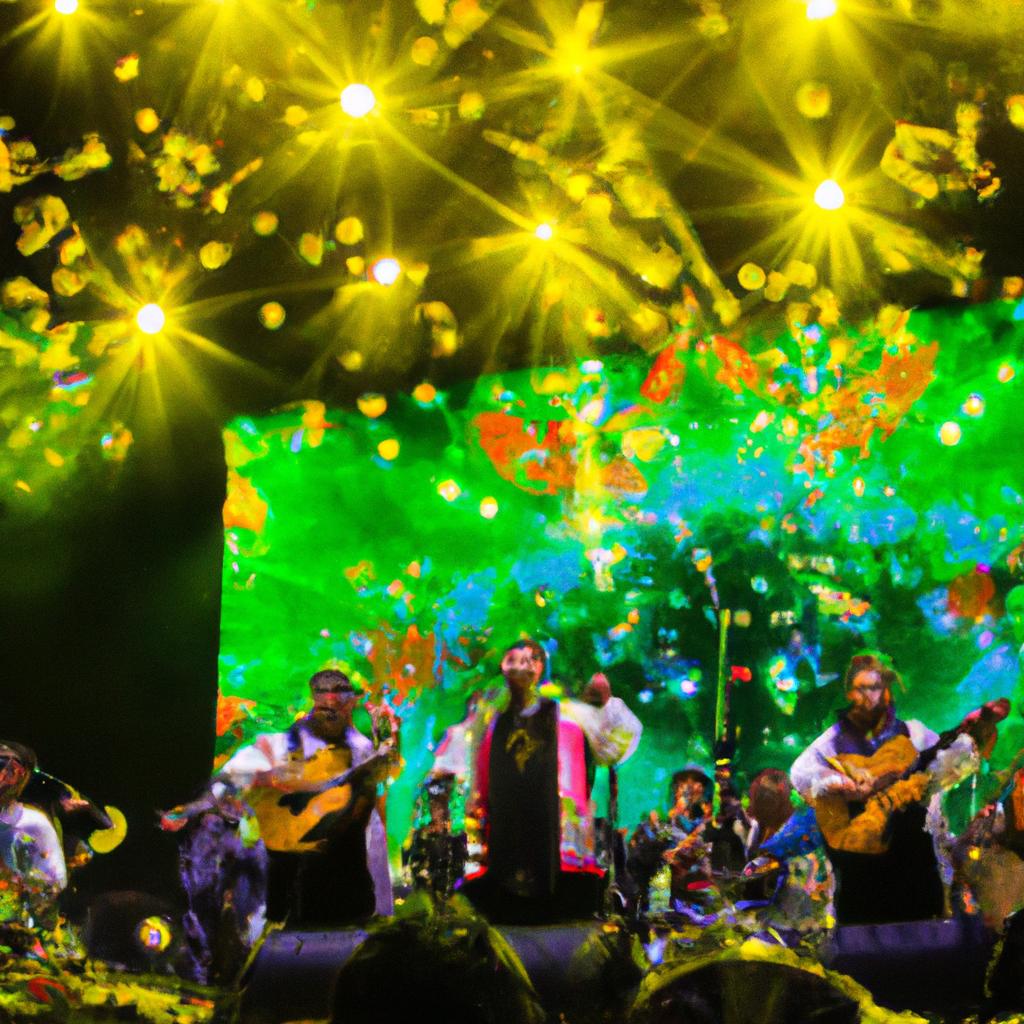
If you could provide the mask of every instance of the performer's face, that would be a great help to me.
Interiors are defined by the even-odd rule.
[[[704,795],[705,787],[703,781],[694,776],[686,776],[677,783],[674,791],[676,808],[681,809],[689,808],[700,801]]]
[[[882,682],[878,672],[871,670],[862,670],[855,675],[847,693],[847,697],[853,709],[863,712],[872,712],[886,704],[886,687]]]
[[[0,806],[3,806],[17,799],[25,785],[29,773],[27,767],[11,753],[0,748]]]
[[[336,680],[319,680],[311,685],[311,694],[313,698],[313,708],[310,714],[314,732],[322,737],[333,737],[343,735],[351,722],[353,709],[358,701],[358,695],[349,687]]]
[[[542,670],[542,664],[531,649],[526,647],[517,647],[506,652],[501,662],[501,673],[510,687],[521,688],[532,686],[539,680]]]

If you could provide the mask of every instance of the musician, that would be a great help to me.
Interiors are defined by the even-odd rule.
[[[67,871],[61,843],[52,822],[40,809],[21,802],[20,798],[36,767],[36,754],[29,748],[13,741],[0,741],[0,876],[6,883],[4,890],[15,899],[0,903],[0,924],[53,925],[57,897],[67,884]]]
[[[384,826],[376,798],[376,781],[371,772],[352,782],[352,795],[336,830],[311,850],[298,843],[269,844],[266,915],[270,921],[288,920],[290,924],[338,924],[392,912],[393,905]],[[165,814],[161,826],[174,831],[195,814],[209,812],[211,804],[231,793],[251,800],[254,791],[305,787],[325,781],[367,761],[374,753],[373,742],[353,727],[352,714],[360,699],[346,674],[330,668],[313,674],[309,684],[314,707],[285,732],[259,735],[253,744],[237,751],[215,777],[206,797]],[[288,822],[289,811],[281,808],[280,815]]]
[[[505,708],[492,716],[475,756],[470,816],[478,822],[485,849],[483,869],[465,883],[462,890],[490,920],[505,923],[536,923],[591,915],[598,909],[602,874],[596,863],[593,812],[587,780],[586,755],[587,745],[599,765],[620,762],[634,749],[642,727],[620,699],[609,696],[602,705],[560,704],[536,692],[546,670],[546,654],[540,644],[526,639],[509,647],[502,657],[501,670],[507,693]]]
[[[692,762],[674,773],[669,784],[670,809],[664,819],[655,809],[637,828],[630,839],[626,868],[636,885],[639,913],[649,910],[651,882],[666,862],[671,870],[670,897],[672,907],[701,902],[703,892],[711,886],[710,848],[704,838],[704,832],[711,818],[711,776],[700,766]]]
[[[747,877],[761,881],[751,888],[745,898],[765,901],[758,918],[763,926],[770,927],[790,945],[798,945],[803,937],[826,929],[828,920],[834,917],[833,897],[834,879],[823,850],[823,838],[816,824],[813,810],[803,805],[798,811],[793,802],[793,788],[788,774],[780,769],[766,767],[751,780],[746,812],[750,827],[747,837],[747,855],[750,860],[744,872]]]
[[[462,879],[468,859],[467,839],[465,833],[454,833],[452,827],[451,802],[456,783],[455,775],[430,776],[421,788],[420,810],[416,827],[409,838],[407,850],[402,853],[411,878],[413,888],[428,890],[444,898],[450,897],[456,885]]]
[[[925,774],[895,784],[916,787],[916,799],[890,817],[887,849],[873,847],[836,849],[825,846],[837,878],[835,901],[838,924],[877,923],[925,919],[943,915],[944,893],[931,836],[925,830],[925,801],[930,794],[956,783],[978,766],[976,742],[965,733],[931,762]],[[891,689],[899,677],[893,669],[873,653],[854,656],[844,678],[848,706],[834,723],[797,758],[790,771],[793,785],[809,804],[826,795],[838,795],[849,804],[852,816],[861,812],[866,799],[893,784],[895,775],[879,778],[862,768],[841,769],[839,757],[854,754],[870,757],[895,737],[907,737],[919,752],[935,744],[939,737],[917,720],[898,719]]]

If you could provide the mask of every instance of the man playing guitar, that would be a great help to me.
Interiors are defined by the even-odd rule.
[[[253,808],[269,857],[267,888],[267,918],[273,921],[288,920],[289,924],[339,924],[393,911],[384,828],[377,804],[376,785],[385,758],[375,755],[374,744],[354,727],[351,716],[360,698],[344,672],[332,669],[316,672],[309,682],[314,707],[284,732],[261,734],[254,743],[237,751],[215,777],[207,793],[198,800],[166,813],[160,823],[167,830],[177,830],[190,818],[209,810],[227,795],[237,795]]]
[[[844,678],[849,706],[830,727],[798,757],[790,772],[795,789],[815,808],[837,878],[836,917],[839,924],[879,923],[927,919],[943,915],[944,894],[931,836],[924,829],[927,798],[960,781],[978,767],[980,753],[987,756],[995,739],[995,723],[1006,714],[999,701],[968,718],[962,726],[941,738],[918,721],[897,719],[891,690],[898,674],[875,654],[854,656]]]

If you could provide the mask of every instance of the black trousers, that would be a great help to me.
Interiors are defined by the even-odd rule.
[[[298,853],[270,851],[267,892],[267,919],[276,922],[287,921],[289,926],[327,926],[356,923],[371,917],[375,906],[373,882],[367,866],[364,829],[356,828],[344,840],[332,842],[324,852]]]
[[[884,854],[871,855],[825,848],[836,875],[835,907],[837,924],[877,924],[929,919],[943,916],[944,893],[931,836],[924,829],[926,812],[923,806],[915,805],[893,815],[889,848]]]

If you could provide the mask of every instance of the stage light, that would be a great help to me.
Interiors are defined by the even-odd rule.
[[[393,258],[388,257],[379,260],[374,263],[371,269],[371,274],[375,281],[380,284],[386,286],[394,285],[401,272],[401,267],[398,261]]]
[[[54,0],[54,7],[57,12],[63,15],[69,15],[75,13],[79,5],[77,0]]]
[[[136,939],[146,952],[162,952],[169,947],[174,937],[173,932],[168,921],[162,917],[152,916],[142,921],[139,925],[136,934]]]
[[[543,241],[548,241],[553,237],[554,231],[552,226],[547,223],[541,223],[535,228],[534,233],[537,238]]]
[[[398,440],[394,439],[385,439],[378,444],[377,449],[379,456],[386,461],[391,461],[398,457],[400,450],[400,444]]]
[[[485,497],[481,502],[479,507],[480,515],[486,519],[493,519],[497,514],[499,510],[498,502],[492,497]]]
[[[806,16],[808,20],[824,20],[835,15],[838,9],[835,0],[808,0],[806,7]]]
[[[1002,383],[1006,383],[1012,380],[1015,376],[1015,369],[1010,363],[1004,363],[999,368],[997,372],[997,379]]]
[[[834,211],[839,209],[845,204],[845,195],[840,185],[834,179],[824,179],[817,187],[814,193],[814,203],[823,210]]]
[[[376,98],[372,90],[366,84],[354,83],[345,87],[340,96],[340,104],[344,112],[354,118],[362,118],[368,115],[376,106]]]
[[[149,303],[140,308],[136,315],[136,322],[140,330],[145,334],[154,335],[162,330],[166,322],[166,317],[160,306],[154,303]]]
[[[942,444],[949,446],[955,446],[960,442],[962,435],[961,427],[954,421],[947,421],[940,426],[939,433],[939,438]]]

